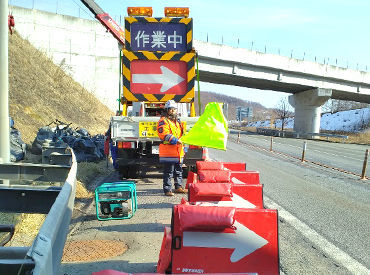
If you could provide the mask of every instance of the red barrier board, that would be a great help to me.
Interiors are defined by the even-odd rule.
[[[246,163],[227,162],[221,162],[223,163],[223,167],[226,169],[233,171],[246,171]]]
[[[258,184],[260,183],[259,178],[259,172],[257,171],[247,171],[241,172],[235,171],[231,171],[230,178],[231,182],[232,182],[235,184]]]
[[[157,273],[166,273],[166,272],[170,265],[171,261],[172,238],[171,229],[170,227],[165,227],[164,234],[161,247],[159,258],[157,265]]]
[[[232,184],[232,196],[213,196],[198,195],[194,188],[195,185],[205,184],[203,183],[196,183],[194,184],[190,184],[189,187],[188,199],[190,203],[201,202],[206,202],[213,203],[219,206],[223,206],[225,207],[230,206],[240,208],[255,208],[260,209],[264,208],[263,201],[263,185],[259,184]],[[208,183],[211,184],[217,185],[217,183]]]
[[[226,182],[224,183],[230,182],[230,177],[231,173],[230,171],[222,170],[201,170],[197,172],[198,174],[198,178],[199,182]]]
[[[224,169],[223,164],[222,162],[204,161],[197,161],[196,164],[197,171],[204,170],[222,170]]]
[[[200,231],[190,230],[182,232],[180,228],[180,224],[177,206],[175,206],[173,220],[172,273],[178,274],[183,273],[242,273],[246,272],[262,274],[279,274],[278,236],[277,219],[277,210],[263,209],[237,209],[235,215],[235,229],[226,229],[222,231],[209,232],[205,230]]]
[[[196,163],[197,171],[202,170],[222,170],[241,171],[246,171],[246,163],[230,162],[202,161],[197,161]]]
[[[202,179],[204,179],[206,183],[207,182],[213,182],[217,181],[217,179],[222,177],[222,180],[218,182],[228,182],[227,180],[228,178],[226,174],[229,172],[230,174],[230,181],[234,184],[258,184],[260,183],[259,178],[259,172],[257,171],[234,171],[212,170],[202,170]],[[186,186],[186,188],[188,188],[189,184],[195,182],[199,182],[199,175],[195,173],[190,171],[188,175]],[[219,175],[216,174],[219,171]],[[208,178],[209,176],[210,180]]]

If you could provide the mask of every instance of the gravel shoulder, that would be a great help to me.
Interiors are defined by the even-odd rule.
[[[106,269],[112,269],[124,272],[156,272],[156,265],[157,263],[165,226],[170,226],[172,209],[173,205],[180,203],[181,199],[184,195],[177,194],[173,197],[167,197],[163,196],[161,175],[153,173],[146,178],[135,180],[137,191],[138,209],[135,214],[131,219],[122,220],[98,221],[96,217],[95,207],[95,203],[92,199],[84,205],[80,204],[81,211],[75,211],[71,222],[70,233],[66,241],[97,240],[102,240],[102,245],[104,245],[104,240],[114,240],[124,242],[128,248],[124,254],[115,257],[105,258],[103,254],[101,259],[93,262],[62,262],[60,274],[70,275],[75,274],[90,274],[94,272]],[[118,174],[114,173],[103,180],[97,180],[96,185],[106,182],[119,181]],[[95,247],[95,252],[101,254],[101,249]]]

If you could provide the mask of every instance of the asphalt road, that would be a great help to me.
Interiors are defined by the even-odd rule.
[[[296,159],[269,152],[270,139],[264,136],[248,135],[241,135],[240,144],[232,141],[237,135],[230,135],[227,151],[211,150],[210,157],[216,160],[246,162],[248,170],[259,170],[261,183],[264,184],[264,194],[274,202],[281,206],[337,247],[366,267],[370,269],[370,188],[369,181],[362,181],[357,177],[315,165],[303,163]],[[323,162],[332,158],[328,157],[335,152],[341,151],[347,158],[338,156],[333,157],[331,165],[345,165],[349,168],[351,158],[355,158],[365,147],[360,145],[336,144],[314,141],[308,146],[315,148],[311,155],[307,154],[307,158],[318,159]],[[299,152],[295,149],[303,140],[285,139],[275,139],[274,150],[280,150],[286,153]],[[285,268],[287,273],[291,273],[291,266],[286,266],[284,258],[290,255],[286,255],[281,258],[283,269]],[[291,249],[280,247],[280,251],[283,255]],[[344,267],[344,264],[333,260],[333,265]],[[285,238],[290,236],[285,236],[280,231],[280,237]],[[260,146],[268,149],[261,151]],[[256,144],[259,148],[249,145]],[[355,160],[350,164],[354,166]]]

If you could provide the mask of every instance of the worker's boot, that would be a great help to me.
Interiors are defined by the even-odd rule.
[[[188,190],[181,187],[177,188],[174,190],[174,193],[184,194],[188,193]]]
[[[166,191],[164,195],[167,196],[174,196],[174,193],[170,191],[167,191],[167,193]]]

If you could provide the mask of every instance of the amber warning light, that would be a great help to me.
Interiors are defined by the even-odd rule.
[[[185,18],[189,17],[189,8],[187,7],[165,7],[164,10],[165,16],[168,17],[185,17]]]
[[[146,16],[151,17],[153,12],[152,7],[128,7],[127,10],[128,16]]]

